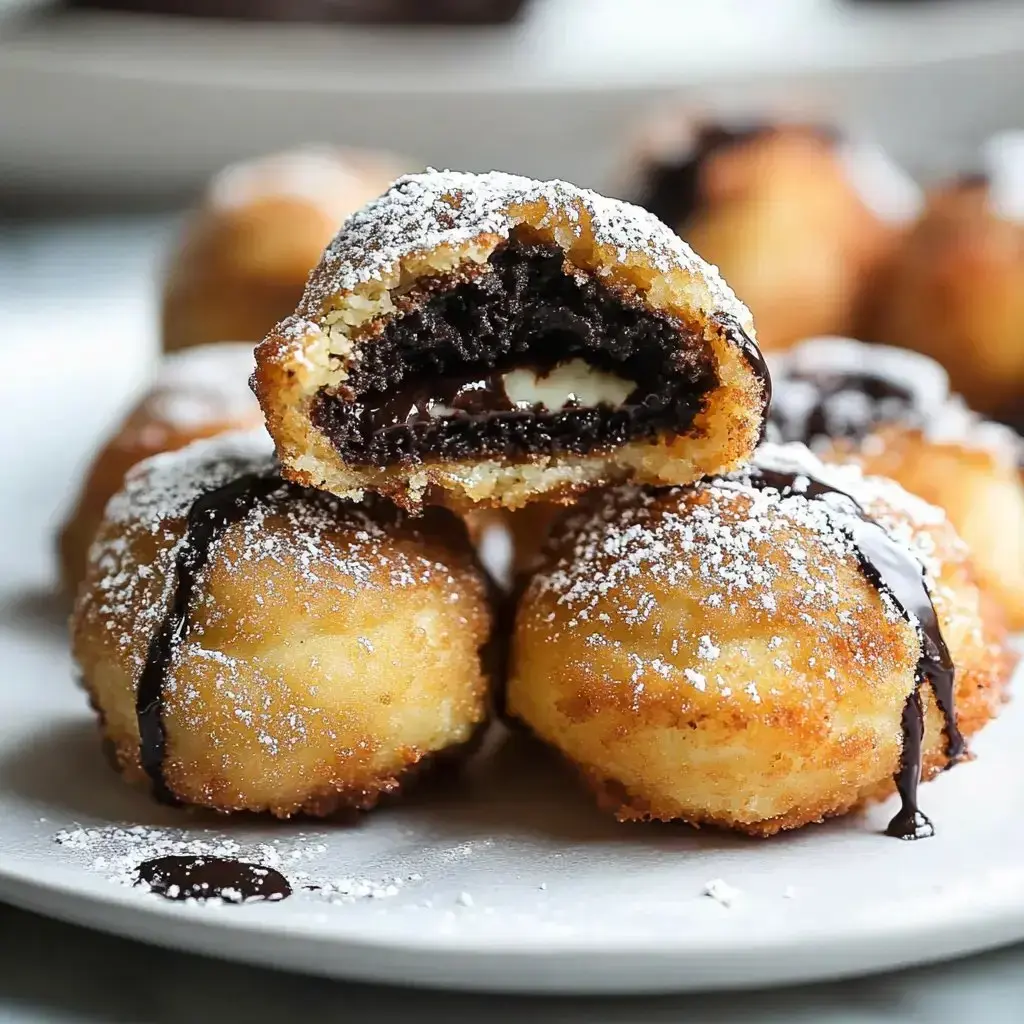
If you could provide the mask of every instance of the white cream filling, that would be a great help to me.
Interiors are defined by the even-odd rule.
[[[593,407],[603,404],[615,406],[621,405],[636,387],[635,383],[613,374],[596,369],[581,359],[572,359],[555,367],[547,373],[540,375],[529,369],[515,369],[503,376],[505,390],[511,402],[518,408],[528,409],[539,406],[546,410],[559,410],[570,406]]]

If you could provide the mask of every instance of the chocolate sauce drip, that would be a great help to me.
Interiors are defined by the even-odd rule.
[[[921,773],[924,729],[924,719],[919,687],[915,687],[905,703],[901,718],[901,725],[904,738],[900,764],[895,777],[898,792],[901,799],[901,808],[889,823],[885,831],[887,835],[908,840],[934,836],[934,826],[928,817],[917,807],[916,792]]]
[[[292,889],[287,879],[275,869],[229,858],[215,857],[165,856],[143,862],[139,867],[137,884],[144,885],[153,892],[167,899],[177,900],[218,898],[229,903],[269,900],[279,901],[291,895]]]
[[[140,759],[142,766],[152,780],[154,796],[163,802],[174,804],[178,802],[167,785],[164,775],[166,736],[163,718],[165,681],[177,646],[187,634],[190,608],[199,576],[206,564],[212,543],[231,525],[243,519],[251,509],[284,485],[278,474],[265,475],[247,473],[218,488],[203,493],[195,501],[188,512],[185,536],[175,559],[174,572],[174,589],[164,619],[149,644],[146,663],[139,678],[136,703],[136,710],[140,739]]]
[[[748,480],[756,488],[778,490],[782,495],[799,494],[810,500],[822,500],[835,495],[856,516],[851,519],[848,534],[854,545],[862,571],[872,585],[888,594],[907,620],[916,624],[921,644],[921,651],[916,670],[916,687],[908,698],[902,714],[903,743],[900,764],[894,778],[902,804],[901,810],[888,825],[886,834],[905,839],[916,839],[932,834],[930,823],[917,807],[917,790],[921,772],[924,728],[919,688],[927,681],[932,687],[936,702],[943,716],[947,755],[950,766],[965,754],[965,743],[957,725],[954,698],[955,669],[943,638],[936,612],[926,585],[922,566],[904,547],[891,538],[885,529],[870,517],[850,495],[806,474],[754,468]],[[804,489],[795,485],[802,478],[808,482]]]
[[[758,345],[746,332],[736,319],[725,314],[719,314],[717,321],[728,337],[740,350],[745,360],[761,386],[763,397],[763,407],[761,435],[763,441],[772,405],[773,385],[768,365]]]

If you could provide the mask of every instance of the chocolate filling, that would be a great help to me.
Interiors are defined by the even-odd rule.
[[[948,762],[951,766],[965,755],[966,745],[957,725],[954,697],[955,672],[921,566],[906,549],[891,538],[886,530],[871,518],[852,497],[820,480],[795,474],[756,468],[750,471],[749,483],[756,488],[778,490],[782,495],[799,494],[810,500],[836,499],[856,514],[848,531],[864,575],[875,588],[888,594],[906,619],[916,626],[922,648],[916,668],[916,685],[905,703],[901,720],[903,739],[900,763],[894,779],[901,801],[901,808],[887,826],[886,835],[908,840],[928,837],[934,834],[933,824],[919,809],[916,798],[923,757],[924,724],[920,688],[930,684],[943,718]]]
[[[339,389],[322,389],[312,403],[311,420],[349,464],[383,466],[440,459],[499,456],[514,460],[540,454],[585,454],[668,432],[687,432],[718,382],[713,353],[701,337],[683,344],[684,325],[672,317],[647,309],[638,299],[616,292],[583,273],[567,273],[560,248],[514,237],[476,271],[427,280],[404,300],[398,314],[383,324],[377,337],[362,345],[349,377]],[[569,401],[560,408],[513,403],[501,375],[515,369],[529,369],[540,377],[573,359],[633,385],[623,403],[586,405]],[[735,322],[720,327],[760,367],[760,355]]]

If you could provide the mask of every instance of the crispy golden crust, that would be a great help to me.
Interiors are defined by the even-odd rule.
[[[867,207],[852,183],[834,142],[818,130],[791,126],[781,126],[749,136],[712,153],[700,166],[700,206],[678,229],[700,254],[717,266],[751,310],[758,328],[759,343],[766,352],[784,349],[801,339],[818,335],[850,333],[854,329],[858,296],[898,238],[896,229],[884,223]]]
[[[1024,225],[998,216],[991,207],[987,185],[982,181],[957,183],[933,194],[923,215],[893,255],[879,281],[872,308],[865,313],[867,338],[905,346],[937,359],[948,370],[955,390],[963,394],[973,409],[992,414],[1008,407],[1024,390],[1024,282]]]
[[[126,473],[135,464],[155,454],[181,448],[195,441],[229,431],[256,428],[263,419],[257,403],[245,384],[253,363],[252,344],[228,342],[197,347],[166,359],[154,383],[95,456],[88,469],[75,502],[58,535],[58,550],[62,588],[72,598],[85,574],[89,547],[96,535],[108,500],[121,488]]]
[[[167,270],[162,309],[163,349],[171,351],[230,338],[262,338],[273,325],[291,313],[299,302],[309,273],[346,217],[380,192],[404,169],[396,157],[319,148],[275,154],[225,169],[213,179],[201,204],[187,223]]]
[[[878,430],[858,444],[837,442],[822,457],[832,461],[855,461],[868,474],[889,477],[914,494],[943,509],[958,533],[970,548],[980,584],[1004,610],[1010,629],[1024,629],[1024,485],[1017,466],[998,451],[974,445],[931,440],[919,430],[893,426]]]
[[[495,506],[518,507],[539,498],[562,498],[611,481],[629,478],[653,482],[685,482],[742,462],[753,449],[760,432],[765,398],[760,381],[723,322],[731,320],[753,337],[749,314],[715,272],[660,222],[637,209],[560,182],[535,182],[509,175],[471,175],[448,173],[403,178],[384,196],[349,220],[313,273],[296,316],[280,324],[258,348],[254,385],[288,478],[344,496],[356,496],[367,490],[385,494],[412,510],[425,503],[442,503],[459,510]],[[484,266],[491,253],[517,229],[527,229],[535,240],[556,245],[566,253],[567,265],[639,300],[648,308],[673,315],[711,347],[719,381],[690,432],[586,456],[544,456],[516,465],[497,458],[438,462],[384,468],[348,466],[310,420],[311,403],[322,388],[341,385],[362,345],[371,345],[384,319],[392,315],[401,296],[423,279]]]
[[[914,682],[920,642],[906,620],[888,610],[851,553],[838,553],[833,539],[750,494],[706,486],[639,497],[599,499],[594,510],[556,529],[543,566],[524,593],[515,624],[507,709],[576,764],[605,809],[623,819],[681,820],[766,835],[840,814],[890,792],[901,749],[900,715]],[[932,590],[943,633],[957,667],[957,703],[961,726],[968,735],[981,727],[997,710],[1011,662],[999,621],[986,618],[963,547],[945,521],[916,522],[905,509],[878,503],[875,510],[897,529],[911,533],[937,571]],[[926,687],[926,776],[944,766],[941,718]]]
[[[412,767],[467,743],[487,716],[488,677],[482,653],[492,628],[487,586],[460,523],[439,509],[414,523],[393,509],[352,506],[297,490],[280,493],[228,530],[214,548],[192,608],[187,635],[177,648],[164,687],[163,720],[167,736],[164,776],[170,791],[184,803],[221,810],[323,815],[345,807],[364,809],[402,785]],[[112,502],[96,543],[73,617],[73,652],[121,771],[131,782],[148,783],[140,758],[136,694],[151,638],[159,627],[169,600],[172,558],[182,534],[194,479],[220,480],[227,464],[195,477],[197,453],[222,450],[206,444],[141,464],[128,477],[128,491]]]

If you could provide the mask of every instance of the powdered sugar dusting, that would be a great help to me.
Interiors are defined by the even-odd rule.
[[[303,835],[291,836],[284,842],[245,842],[223,835],[141,825],[61,828],[53,840],[77,859],[84,860],[88,868],[107,877],[113,883],[131,887],[138,883],[138,868],[143,862],[169,856],[234,859],[253,863],[282,872],[294,888],[300,888],[332,903],[344,903],[362,899],[384,899],[398,895],[408,882],[418,880],[420,876],[407,878],[402,876],[366,877],[351,875],[335,875],[336,865],[330,865],[330,874],[316,865],[327,852],[327,844]]]
[[[251,683],[258,666],[249,658],[243,664],[215,643],[204,643],[205,630],[230,622],[232,630],[263,631],[268,610],[284,601],[309,600],[335,591],[352,597],[383,586],[398,591],[426,584],[440,588],[441,600],[457,600],[460,592],[450,566],[419,553],[414,546],[386,544],[391,528],[373,509],[282,482],[280,487],[210,546],[210,558],[199,576],[196,599],[203,612],[177,647],[176,659],[207,662],[235,719],[253,730],[267,755],[294,749],[302,745],[314,708],[297,704],[287,716],[272,699],[272,680],[267,676],[264,691]],[[197,497],[244,474],[275,475],[278,470],[264,433],[225,435],[144,461],[132,470],[121,493],[108,504],[107,519],[114,528],[103,529],[89,556],[96,572],[82,613],[97,617],[137,678],[145,665],[149,641],[164,619],[174,585],[174,562],[185,541],[185,517]],[[243,608],[222,608],[209,598],[205,584],[210,572],[244,575],[248,582]],[[191,692],[179,684],[172,666],[163,690],[188,715]],[[141,565],[137,560],[139,550],[152,551],[151,559]]]
[[[354,214],[332,242],[312,276],[298,313],[313,318],[325,311],[335,296],[387,274],[407,256],[444,247],[457,248],[483,235],[495,235],[507,239],[518,219],[516,210],[542,203],[559,214],[576,221],[585,210],[598,244],[612,247],[620,261],[639,253],[661,272],[683,267],[705,282],[718,308],[746,324],[750,316],[715,270],[702,260],[670,229],[646,210],[558,180],[541,181],[497,171],[484,174],[430,170],[398,179],[386,193]]]
[[[931,580],[939,574],[934,543],[923,527],[943,522],[943,513],[888,481],[865,477],[853,466],[825,466],[804,445],[763,445],[754,459],[759,468],[797,475],[792,494],[753,485],[745,471],[664,492],[629,486],[612,489],[562,527],[562,558],[532,579],[530,598],[550,596],[568,612],[565,626],[584,634],[584,643],[610,644],[608,624],[618,621],[626,626],[647,621],[658,611],[659,593],[677,589],[686,595],[701,595],[700,631],[665,638],[671,657],[680,659],[679,676],[698,692],[742,693],[755,704],[764,698],[756,679],[737,677],[737,667],[719,668],[736,649],[729,641],[730,619],[741,610],[756,617],[775,614],[776,605],[796,606],[804,631],[826,645],[839,639],[858,646],[858,658],[872,659],[871,638],[851,626],[866,607],[863,592],[852,593],[837,569],[858,555],[852,537],[856,510],[847,502],[805,498],[801,493],[800,475],[808,486],[812,477],[850,496],[920,562]],[[907,618],[890,595],[881,590],[882,610],[891,623]],[[772,639],[767,646],[781,659],[786,651]],[[637,686],[650,665],[635,665]]]
[[[241,472],[257,472],[269,474],[277,470],[270,439],[264,430],[230,433],[197,442],[181,450],[158,454],[133,467],[126,476],[123,489],[111,499],[106,510],[106,520],[121,523],[136,523],[155,530],[162,522],[183,517],[200,493],[222,486]]]

